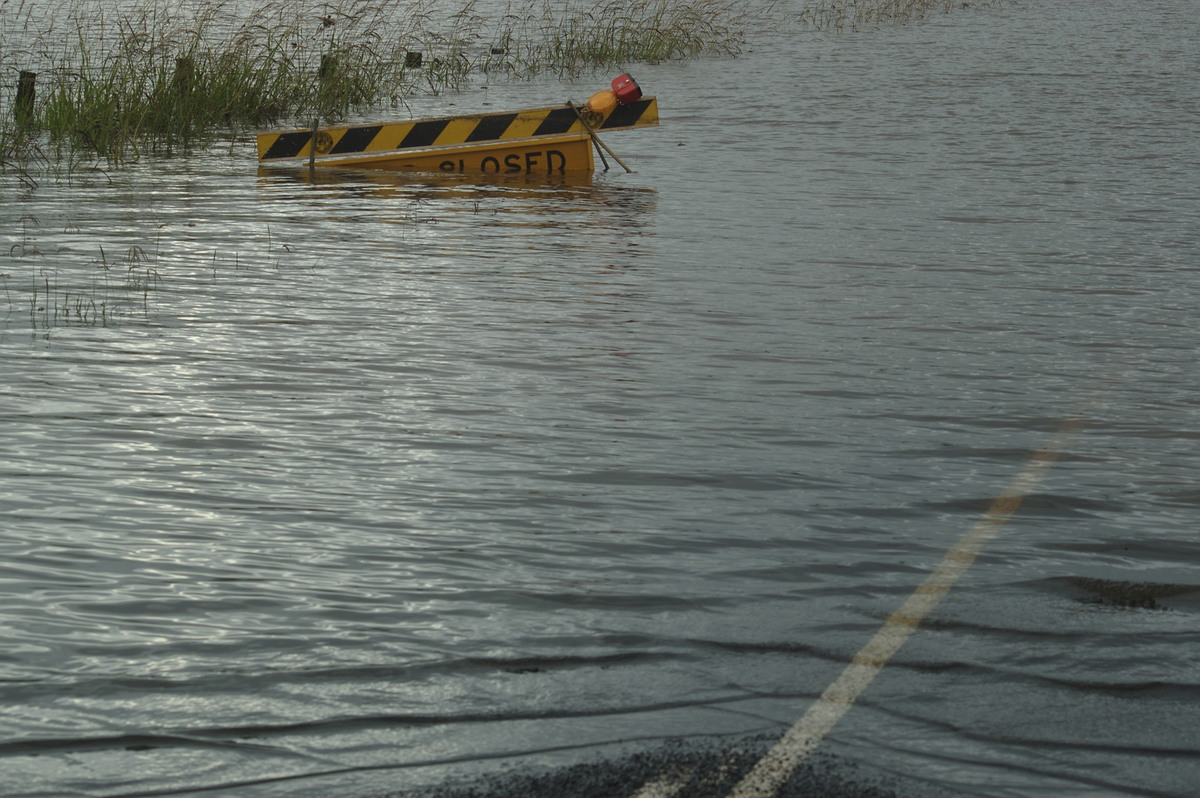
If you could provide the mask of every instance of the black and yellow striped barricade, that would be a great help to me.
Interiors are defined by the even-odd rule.
[[[398,122],[262,132],[257,135],[258,158],[261,165],[311,163],[318,166],[358,167],[449,173],[542,174],[551,175],[593,172],[592,137],[597,132],[659,125],[657,99],[646,96],[599,113],[567,105],[501,113],[441,117]]]

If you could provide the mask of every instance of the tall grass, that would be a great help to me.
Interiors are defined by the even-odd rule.
[[[19,128],[38,128],[59,149],[84,149],[116,162],[147,149],[167,153],[194,144],[217,131],[263,126],[284,118],[306,115],[341,116],[354,106],[374,102],[405,84],[403,67],[397,68],[395,52],[384,49],[374,27],[381,9],[362,10],[361,3],[348,3],[359,8],[355,16],[333,11],[310,18],[285,13],[284,6],[262,6],[233,27],[218,13],[226,7],[214,4],[197,17],[181,18],[152,7],[110,20],[77,20],[74,52],[54,63],[42,74],[38,106]],[[418,31],[391,29],[400,38],[413,38]]]
[[[905,23],[937,13],[947,13],[959,9],[996,5],[1001,0],[807,0],[798,15],[801,23],[811,28],[839,31],[874,24],[892,24]]]
[[[18,163],[42,146],[58,157],[86,151],[116,163],[148,151],[170,153],[202,143],[215,134],[286,123],[309,123],[314,116],[333,121],[357,110],[394,105],[416,92],[434,93],[459,88],[475,73],[502,71],[528,78],[542,73],[569,74],[638,62],[685,58],[705,52],[734,54],[754,23],[748,5],[730,0],[610,0],[604,7],[585,0],[524,0],[488,17],[470,0],[452,13],[439,12],[436,0],[341,0],[319,3],[302,0],[269,0],[251,8],[245,0],[215,0],[188,14],[165,0],[148,0],[129,11],[97,11],[80,0],[65,24],[57,15],[47,32],[31,35],[34,3],[20,0],[18,7],[27,17],[24,27],[13,24],[9,2],[0,2],[0,75],[33,68],[39,72],[37,104],[23,115],[0,107],[0,162]]]
[[[764,16],[771,14],[773,4],[750,4],[733,0],[706,0],[702,2],[669,2],[665,0],[613,0],[601,6],[594,3],[553,3],[546,0],[539,9],[530,4],[523,15],[508,14],[496,29],[490,54],[480,67],[485,71],[508,69],[519,75],[532,76],[545,72],[575,74],[621,64],[686,59],[703,54],[736,55],[749,31],[767,28]]]

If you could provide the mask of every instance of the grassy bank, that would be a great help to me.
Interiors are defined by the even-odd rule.
[[[86,152],[116,163],[148,151],[170,153],[202,143],[218,133],[308,120],[341,118],[357,109],[392,107],[415,93],[454,90],[475,74],[498,72],[524,79],[542,74],[568,75],[625,64],[737,52],[754,21],[747,4],[723,0],[615,0],[601,7],[591,3],[530,0],[486,16],[472,0],[451,13],[436,11],[446,6],[425,0],[309,4],[278,0],[252,7],[218,0],[189,15],[153,1],[132,10],[96,13],[97,6],[76,5],[65,17],[58,11],[46,32],[22,39],[11,31],[38,29],[33,3],[2,6],[4,38],[0,43],[0,74],[21,76],[35,86],[32,99],[19,90],[8,97],[0,134],[0,159],[11,164]]]

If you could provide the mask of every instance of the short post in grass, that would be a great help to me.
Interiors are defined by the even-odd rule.
[[[322,54],[317,74],[319,80],[323,86],[336,80],[339,74],[338,56],[332,52]]]
[[[175,109],[176,132],[186,141],[192,137],[192,118],[197,109],[192,99],[196,84],[196,67],[194,58],[190,56],[176,57],[174,71],[171,78],[169,98]]]
[[[190,56],[184,56],[175,58],[175,70],[172,76],[171,86],[174,93],[181,97],[190,94],[195,84],[196,67],[194,58]]]
[[[37,73],[30,71],[21,70],[19,73],[16,96],[14,102],[14,112],[17,122],[23,125],[27,124],[32,120],[36,93],[36,83]]]

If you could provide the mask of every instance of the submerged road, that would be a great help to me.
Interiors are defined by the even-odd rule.
[[[1114,380],[1110,379],[1086,404],[1079,414],[1065,419],[1054,436],[1036,452],[968,532],[950,548],[925,581],[921,583],[782,738],[762,751],[767,741],[758,740],[729,749],[716,744],[697,747],[683,743],[619,760],[573,766],[547,775],[500,778],[459,791],[436,793],[447,798],[562,798],[609,798],[626,794],[633,798],[795,798],[830,795],[867,798],[904,795],[885,783],[855,781],[852,765],[816,755],[823,740],[868,689],[893,657],[933,611],[1020,508],[1023,498],[1031,493],[1085,425],[1088,411],[1099,402]],[[628,784],[643,784],[630,795]],[[924,795],[937,795],[936,788]]]
[[[638,171],[600,173],[583,182],[376,174],[258,175],[250,142],[10,190],[0,283],[0,549],[5,567],[0,788],[4,798],[719,798],[823,796],[1026,798],[1195,797],[1200,779],[1200,491],[1200,290],[1196,140],[1198,15],[1184,0],[1064,0],[1035,7],[1006,3],[872,30],[761,32],[740,58],[638,65],[638,82],[663,101],[663,125],[613,141]],[[494,80],[452,96],[414,98],[409,117],[540,106],[595,92],[594,77],[546,83]]]

